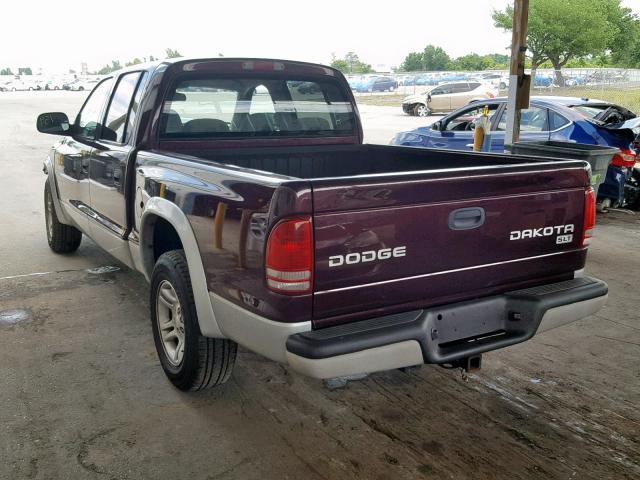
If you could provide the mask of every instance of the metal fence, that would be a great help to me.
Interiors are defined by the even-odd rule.
[[[531,95],[550,95],[582,97],[599,99],[620,105],[640,114],[640,69],[599,68],[565,68],[558,74],[551,69],[538,69],[532,82]],[[433,86],[443,82],[478,81],[491,84],[496,90],[498,95],[506,95],[509,81],[508,71],[464,72],[420,72],[359,75],[346,75],[357,96],[368,103],[376,103],[376,97],[381,105],[399,104],[399,97],[423,92]],[[373,83],[373,78],[387,77],[398,83],[390,89],[383,84],[379,89]]]

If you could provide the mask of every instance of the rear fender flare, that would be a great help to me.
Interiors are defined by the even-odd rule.
[[[206,337],[219,338],[226,338],[220,329],[214,313],[208,289],[204,267],[197,242],[190,224],[184,212],[175,204],[163,198],[153,197],[147,201],[140,223],[140,252],[145,275],[149,280],[155,264],[153,246],[153,233],[156,216],[162,218],[171,224],[177,233],[183,246],[189,270],[196,309],[201,333]]]

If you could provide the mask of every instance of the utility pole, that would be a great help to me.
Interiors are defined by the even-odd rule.
[[[529,0],[514,0],[514,4],[510,72],[507,111],[507,119],[505,137],[505,145],[519,141],[520,127],[521,109],[529,107],[529,96],[531,77],[524,73],[525,64],[526,42],[528,26],[528,20]]]

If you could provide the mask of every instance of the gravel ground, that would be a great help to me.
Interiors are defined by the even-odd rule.
[[[165,479],[414,479],[640,479],[640,373],[640,217],[618,211],[601,216],[586,269],[610,284],[609,304],[596,316],[535,337],[532,341],[484,356],[483,369],[465,379],[457,372],[429,365],[415,370],[378,373],[331,392],[321,382],[305,378],[255,354],[242,350],[232,380],[217,390],[195,394],[178,393],[165,379],[155,353],[148,316],[147,287],[142,276],[120,265],[86,238],[75,256],[56,256],[46,246],[42,200],[42,160],[54,138],[35,133],[35,115],[44,110],[75,112],[85,95],[74,92],[0,93],[0,191],[3,195],[0,225],[0,376],[3,380],[0,390],[0,478],[5,479]],[[403,115],[395,108],[366,106],[361,109],[368,141],[386,143],[396,132],[429,122]]]

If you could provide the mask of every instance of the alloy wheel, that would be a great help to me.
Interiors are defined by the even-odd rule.
[[[177,366],[181,364],[184,356],[185,340],[185,327],[182,308],[176,291],[172,285],[168,280],[163,280],[159,285],[156,296],[156,310],[157,326],[160,338],[166,358],[173,366]]]

